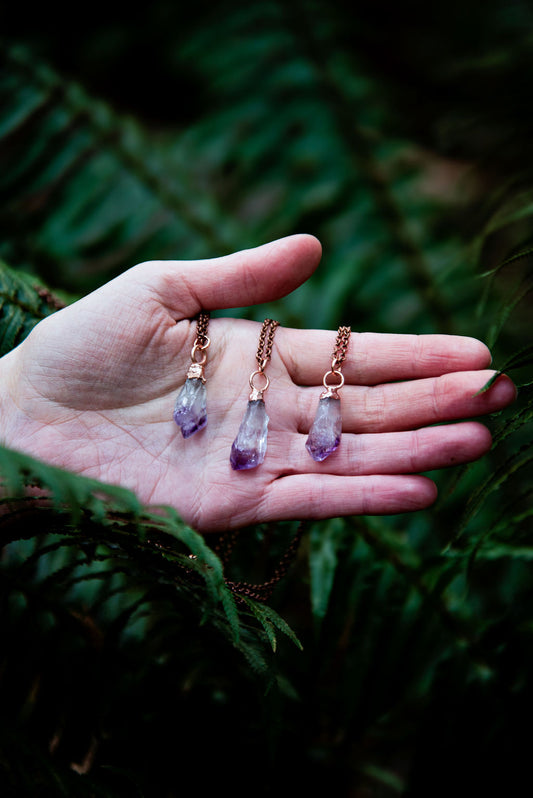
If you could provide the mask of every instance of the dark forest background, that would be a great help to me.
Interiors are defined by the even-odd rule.
[[[443,332],[478,336],[492,347],[495,367],[509,373],[520,388],[515,406],[487,420],[495,438],[492,452],[480,462],[434,475],[441,496],[434,508],[407,516],[344,518],[306,525],[284,524],[242,530],[229,559],[173,516],[157,519],[132,496],[0,450],[6,507],[0,526],[0,790],[3,796],[138,796],[165,798],[223,788],[234,794],[289,795],[295,791],[361,798],[511,794],[528,771],[533,705],[530,671],[533,658],[532,393],[533,114],[530,101],[533,66],[533,8],[526,2],[281,2],[182,3],[158,0],[142,6],[96,2],[88,6],[6,4],[0,13],[0,352],[11,349],[53,306],[37,285],[68,303],[143,259],[214,257],[299,231],[318,236],[325,255],[315,275],[292,295],[268,307],[238,308],[231,312],[261,321],[267,313],[290,326],[414,333]],[[296,560],[266,601],[231,589],[241,580],[265,582],[295,534],[302,535]],[[45,509],[24,498],[24,486],[38,482],[54,499]]]

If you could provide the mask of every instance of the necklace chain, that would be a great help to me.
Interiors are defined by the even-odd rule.
[[[259,370],[263,371],[271,357],[275,332],[279,324],[277,321],[270,319],[265,319],[262,326],[259,338],[259,343],[256,358],[259,366]]]
[[[210,345],[210,339],[207,335],[209,320],[209,313],[205,311],[201,311],[197,317],[195,340],[191,352],[191,364],[186,378],[199,379],[205,382],[204,371],[204,367],[207,361],[207,350]]]
[[[346,358],[347,350],[349,345],[351,330],[351,326],[341,326],[338,330],[334,351],[332,354],[332,371],[338,372]]]
[[[272,575],[269,579],[262,583],[250,583],[246,581],[235,581],[225,578],[226,584],[238,599],[243,596],[262,602],[268,601],[276,587],[286,575],[295,560],[304,532],[308,525],[306,521],[300,521],[295,532],[279,562],[274,568]],[[229,565],[230,557],[238,539],[239,531],[234,530],[220,539],[218,545],[213,546],[225,566]]]
[[[207,333],[210,316],[209,312],[205,311],[201,311],[197,316],[196,335],[195,345],[199,348],[204,348],[208,340]]]
[[[268,600],[276,586],[286,574],[292,562],[295,558],[302,536],[304,523],[300,523],[296,533],[270,579],[261,584],[254,584],[243,581],[233,581],[225,578],[227,586],[238,597],[245,596],[263,602]],[[265,319],[261,328],[256,356],[259,372],[263,372],[272,355],[274,336],[279,323],[271,319]],[[338,331],[332,358],[332,373],[340,374],[340,370],[346,358],[352,328],[348,326],[340,326]],[[209,312],[201,311],[197,318],[195,348],[202,350],[208,348],[210,342],[207,333],[209,321]],[[235,542],[236,532],[232,533],[226,541],[225,552],[218,551],[222,556],[223,562],[227,560]]]

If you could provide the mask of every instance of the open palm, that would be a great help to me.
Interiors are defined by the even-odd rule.
[[[323,463],[314,463],[304,445],[318,402],[323,374],[330,366],[336,331],[277,329],[268,375],[271,383],[264,399],[270,419],[266,460],[258,469],[233,472],[228,457],[248,400],[260,324],[238,319],[212,318],[209,330],[211,341],[206,368],[208,422],[205,429],[185,440],[172,418],[173,404],[185,379],[195,335],[194,317],[199,311],[251,305],[284,296],[306,280],[320,261],[320,244],[311,236],[292,236],[259,248],[208,261],[141,263],[88,296],[41,322],[20,347],[1,360],[3,439],[9,445],[77,472],[133,489],[144,503],[170,504],[195,528],[208,531],[275,519],[404,512],[425,507],[436,498],[434,482],[419,473],[475,459],[490,448],[488,429],[476,422],[446,423],[498,410],[515,397],[512,382],[502,376],[487,393],[475,395],[489,377],[490,354],[483,344],[471,338],[438,335],[412,336],[353,333],[343,373],[347,382],[342,390],[343,434],[340,448]]]

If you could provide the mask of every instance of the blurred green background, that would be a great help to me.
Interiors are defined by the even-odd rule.
[[[284,325],[410,333],[443,332],[478,336],[492,346],[495,367],[508,371],[520,387],[516,405],[488,421],[494,435],[494,450],[478,464],[435,474],[441,497],[432,509],[406,517],[335,519],[306,527],[295,566],[271,598],[271,605],[290,625],[304,649],[285,639],[257,666],[264,641],[245,620],[239,649],[210,620],[201,624],[186,589],[157,593],[161,572],[114,537],[112,528],[78,527],[58,562],[49,551],[51,530],[39,519],[6,546],[2,564],[4,649],[0,674],[3,713],[0,766],[6,795],[117,795],[172,796],[224,787],[237,794],[287,795],[297,789],[358,798],[510,794],[528,765],[532,700],[529,677],[533,651],[531,484],[532,434],[531,258],[533,209],[530,94],[533,69],[533,8],[526,2],[281,2],[175,3],[158,0],[139,7],[97,2],[81,8],[8,4],[1,12],[0,133],[0,257],[13,272],[40,281],[68,302],[144,259],[213,257],[300,231],[314,234],[323,242],[323,262],[308,283],[275,305],[231,311],[260,320],[271,314]],[[293,528],[248,529],[232,567],[245,579],[260,549],[268,571]],[[115,569],[91,583],[93,540],[123,549],[135,567],[118,590]],[[158,594],[157,608],[143,627],[125,597],[142,587]],[[4,277],[4,321],[15,291]],[[73,570],[81,549],[87,570]]]

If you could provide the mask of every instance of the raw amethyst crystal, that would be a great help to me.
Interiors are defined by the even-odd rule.
[[[183,437],[187,438],[204,427],[207,423],[206,400],[206,389],[204,381],[198,378],[188,378],[185,383],[176,401],[173,416],[176,423],[181,429]]]
[[[340,441],[342,428],[341,413],[341,403],[338,396],[327,396],[320,398],[315,418],[306,443],[306,447],[312,458],[319,462],[325,459],[338,448]]]
[[[236,438],[232,446],[230,458],[231,467],[235,470],[253,469],[264,461],[267,444],[267,431],[269,418],[266,412],[264,401],[260,399],[248,401],[247,408]]]

